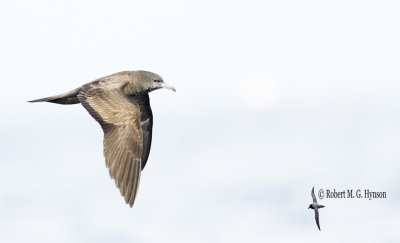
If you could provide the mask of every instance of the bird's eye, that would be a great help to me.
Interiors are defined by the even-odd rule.
[[[159,83],[163,82],[161,81],[163,80],[154,80],[154,82]]]

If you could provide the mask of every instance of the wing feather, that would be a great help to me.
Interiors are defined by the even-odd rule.
[[[317,203],[317,201],[314,191],[314,186],[312,189],[311,195],[313,199],[313,203]]]
[[[119,189],[127,204],[132,207],[137,193],[140,176],[140,170],[136,169],[141,167],[141,161],[143,149],[143,135],[141,130],[140,121],[141,117],[139,104],[124,94],[123,89],[127,83],[122,82],[118,85],[115,84],[109,85],[99,82],[93,82],[93,83],[83,86],[78,95],[78,99],[91,116],[100,124],[104,132],[104,138],[103,142],[104,148],[104,155],[111,178],[115,180],[116,185]]]
[[[315,217],[316,223],[317,225],[319,230],[320,230],[319,217],[319,213],[318,209],[313,210],[315,211]]]
[[[136,99],[140,105],[141,115],[141,125],[143,140],[143,151],[141,160],[142,162],[141,170],[143,170],[147,162],[149,155],[151,146],[152,136],[153,117],[148,94],[137,97],[136,98]]]

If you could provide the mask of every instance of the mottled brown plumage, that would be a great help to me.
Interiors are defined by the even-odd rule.
[[[114,180],[126,202],[132,207],[136,196],[139,183],[141,170],[145,167],[149,154],[151,145],[153,118],[149,100],[148,92],[161,88],[166,88],[176,91],[173,87],[166,85],[163,81],[161,77],[153,73],[145,71],[125,71],[101,78],[74,90],[61,95],[30,101],[31,102],[40,102],[44,101],[61,104],[74,104],[81,103],[89,113],[102,127],[104,134],[104,153],[106,165],[109,170],[110,175]]]

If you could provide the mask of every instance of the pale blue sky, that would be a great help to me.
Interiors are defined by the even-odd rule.
[[[26,1],[0,2],[2,93],[0,103],[3,114],[0,124],[0,242],[7,242],[231,242],[367,242],[396,242],[400,240],[397,229],[400,224],[400,189],[399,185],[400,157],[400,46],[400,4],[396,1],[205,1],[193,3],[186,1]],[[118,71],[138,69],[156,72],[177,89],[177,93],[161,90],[150,93],[154,116],[153,144],[148,164],[142,174],[138,197],[132,210],[126,205],[108,174],[102,153],[102,130],[80,105],[30,104],[25,101],[66,92],[92,80]],[[321,233],[316,228],[313,212],[306,209],[311,202],[310,191],[312,187],[328,189],[367,189],[387,192],[388,198],[371,200],[355,199],[327,199],[319,201],[327,207],[320,211]]]

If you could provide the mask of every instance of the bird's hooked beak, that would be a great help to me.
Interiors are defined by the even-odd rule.
[[[172,90],[172,91],[176,92],[175,88],[172,86],[168,85],[164,83],[162,83],[161,86],[163,88]]]

